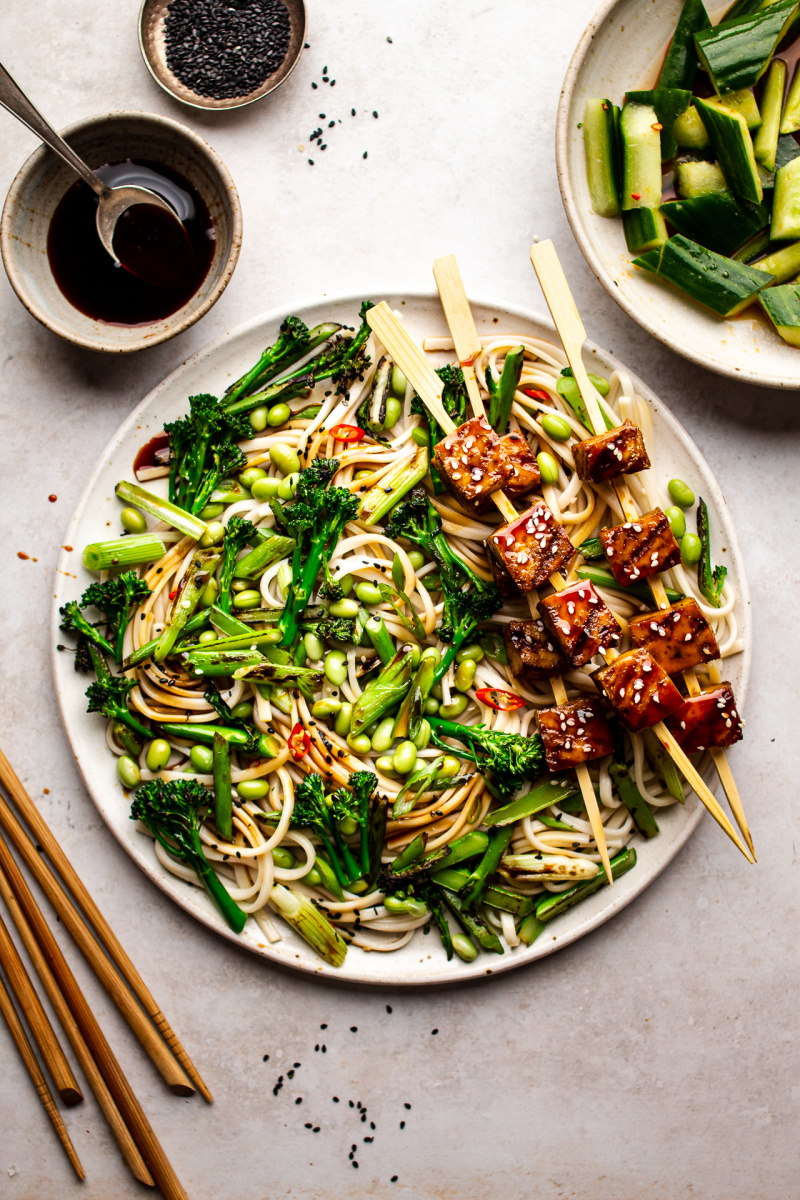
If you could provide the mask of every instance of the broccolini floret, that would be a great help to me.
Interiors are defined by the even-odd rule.
[[[222,479],[229,475],[235,475],[246,466],[247,461],[237,442],[252,435],[252,429],[247,418],[227,411],[216,397],[207,394],[189,397],[190,413],[183,418],[165,424],[164,429],[169,437],[170,463],[169,500],[186,511],[196,515],[207,505],[212,493]]]
[[[339,830],[334,809],[334,798],[326,796],[324,779],[318,774],[309,774],[295,790],[295,801],[291,819],[291,828],[309,828],[320,839],[340,886],[347,887],[360,878],[361,872]]]
[[[145,581],[139,578],[134,570],[129,570],[104,582],[93,582],[84,592],[79,604],[81,608],[93,606],[103,613],[106,619],[108,636],[113,648],[114,660],[121,664],[124,637],[131,608],[151,595],[151,590]]]
[[[452,754],[454,749],[442,741],[443,738],[453,738],[463,743],[465,750],[457,752],[459,756],[474,762],[481,774],[491,774],[501,797],[507,797],[520,788],[526,780],[531,782],[541,776],[545,768],[544,751],[541,739],[538,734],[521,735],[487,728],[483,725],[467,726],[431,715],[430,720],[432,742]]]
[[[238,555],[245,546],[257,542],[258,534],[255,526],[247,519],[235,515],[227,522],[223,547],[223,557],[218,581],[219,587],[218,606],[224,613],[231,613],[231,584]]]
[[[97,627],[90,623],[81,611],[80,606],[77,601],[71,601],[60,608],[61,621],[60,626],[61,630],[75,634],[86,639],[113,657],[115,652],[114,646],[105,638]]]
[[[87,709],[88,713],[98,712],[110,720],[122,722],[139,735],[148,740],[152,737],[151,731],[131,713],[127,705],[127,697],[135,685],[135,681],[121,676],[108,676],[107,678],[99,679],[89,685],[85,694],[89,702]]]

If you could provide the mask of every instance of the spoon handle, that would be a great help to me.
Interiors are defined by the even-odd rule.
[[[102,181],[78,156],[71,148],[52,128],[22,91],[4,67],[0,63],[0,104],[25,125],[64,160],[93,190],[99,196],[103,195],[108,189]]]

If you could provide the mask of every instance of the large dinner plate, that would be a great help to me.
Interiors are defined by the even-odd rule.
[[[177,879],[157,862],[150,839],[138,832],[115,774],[115,762],[105,743],[105,721],[85,712],[86,677],[74,673],[71,655],[53,652],[53,672],[64,725],[87,789],[106,824],[127,852],[156,885],[194,919],[263,957],[310,973],[365,983],[404,985],[434,984],[495,974],[534,961],[587,934],[628,904],[667,866],[698,825],[703,809],[696,797],[659,812],[660,834],[648,843],[637,837],[638,865],[611,888],[602,889],[551,923],[531,947],[508,951],[502,956],[483,953],[471,964],[455,959],[448,964],[437,935],[419,935],[399,952],[368,954],[352,946],[341,969],[327,966],[283,923],[284,940],[269,945],[253,920],[240,937],[232,933],[202,891]],[[251,321],[197,353],[162,382],[133,411],[104,450],[80,500],[63,541],[77,550],[119,528],[119,502],[113,493],[118,479],[131,477],[135,453],[169,421],[184,413],[188,395],[201,392],[221,393],[225,386],[257,360],[264,347],[275,340],[281,320],[291,311],[311,325],[331,319],[354,325],[362,295],[276,309]],[[731,518],[720,490],[696,446],[661,401],[634,375],[635,386],[651,407],[656,431],[648,447],[656,473],[665,480],[676,475],[692,482],[709,504],[714,544],[738,592],[738,619],[748,650],[726,663],[726,675],[733,683],[741,708],[747,679],[750,638],[749,606],[743,563]],[[557,341],[551,322],[532,313],[487,301],[474,301],[473,309],[479,333],[519,333]],[[447,334],[438,297],[432,294],[375,294],[373,300],[385,299],[400,313],[414,336]],[[53,647],[58,642],[58,606],[79,596],[92,577],[76,564],[77,554],[63,554],[56,577],[53,617]],[[588,342],[584,350],[589,367],[606,375],[621,365],[611,355]]]
[[[653,86],[684,0],[659,0],[658,4],[632,0],[607,0],[589,22],[571,60],[563,85],[556,125],[556,159],[559,184],[566,214],[580,250],[597,278],[616,303],[647,332],[684,357],[719,374],[770,387],[794,389],[800,387],[800,351],[783,342],[756,304],[736,319],[721,319],[665,282],[632,265],[632,255],[627,251],[621,220],[598,217],[592,210],[587,181],[582,127],[585,100],[605,96],[620,105],[626,90]],[[708,3],[709,16],[716,23],[729,4]]]

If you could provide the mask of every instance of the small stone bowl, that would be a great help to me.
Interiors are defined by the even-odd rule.
[[[283,0],[290,18],[290,41],[284,58],[278,69],[266,79],[262,85],[246,95],[220,100],[203,97],[183,84],[171,70],[167,63],[164,22],[170,5],[170,0],[143,0],[139,25],[139,43],[144,60],[155,81],[174,98],[192,107],[210,110],[229,110],[251,104],[273,91],[290,75],[300,58],[305,42],[307,18],[304,0]]]
[[[135,352],[167,340],[189,328],[215,304],[229,282],[238,259],[242,235],[241,204],[233,181],[223,162],[203,139],[177,122],[161,116],[135,112],[115,112],[83,120],[62,131],[62,135],[92,168],[130,158],[156,161],[179,172],[194,186],[208,208],[215,232],[215,252],[206,277],[190,300],[169,317],[145,325],[123,326],[107,324],[84,315],[65,298],[52,275],[47,254],[47,240],[50,221],[59,201],[78,176],[49,149],[41,145],[27,160],[11,185],[0,220],[0,251],[9,280],[22,303],[47,328],[76,345],[110,353]]]

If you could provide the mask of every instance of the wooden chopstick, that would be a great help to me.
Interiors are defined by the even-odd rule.
[[[0,780],[37,841],[42,847],[69,890],[80,905],[99,939],[131,989],[187,1075],[207,1102],[213,1101],[211,1093],[183,1046],[67,857],[47,824],[32,801],[4,754],[0,749]],[[179,1075],[170,1086],[180,1094],[186,1094],[186,1080]],[[0,822],[6,829],[4,818],[7,808],[0,796]],[[36,860],[41,866],[41,860],[37,853]]]
[[[4,1018],[24,1064],[32,1080],[45,1110],[56,1131],[58,1137],[79,1180],[85,1179],[85,1174],[72,1142],[48,1088],[40,1067],[10,996],[0,978],[0,1012]]]
[[[42,913],[13,858],[6,842],[0,836],[0,873],[13,891],[26,920],[46,959],[87,1045],[142,1156],[165,1200],[189,1200],[176,1175],[76,981]]]
[[[90,1085],[112,1133],[133,1175],[146,1185],[153,1186],[154,1182],[93,1058],[24,915],[15,896],[2,872],[0,870],[0,894],[59,1021],[72,1047],[80,1066]]]
[[[4,922],[0,917],[0,962],[57,1091],[64,1103],[70,1107],[84,1100],[81,1091],[22,960]]]
[[[106,955],[88,926],[38,852],[2,796],[0,794],[0,823],[100,981],[125,1018],[144,1049],[172,1091],[180,1095],[192,1095],[195,1088],[128,988],[125,981]]]

